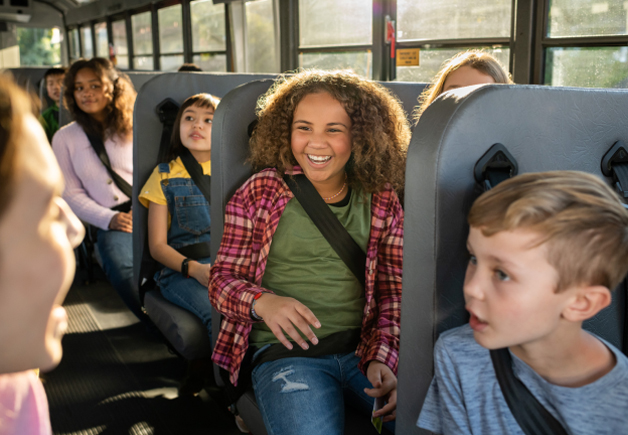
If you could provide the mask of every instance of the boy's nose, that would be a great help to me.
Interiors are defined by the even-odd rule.
[[[466,299],[470,297],[481,300],[485,297],[482,288],[482,284],[481,273],[468,267],[466,272],[463,290]]]

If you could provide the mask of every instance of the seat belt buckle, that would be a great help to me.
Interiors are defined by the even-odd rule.
[[[495,143],[489,149],[477,162],[474,168],[474,177],[477,183],[481,185],[486,192],[501,182],[518,174],[518,164],[516,160],[503,144],[499,143]]]
[[[614,143],[614,144],[604,156],[603,156],[601,164],[602,173],[607,177],[612,177],[614,182],[615,189],[623,199],[628,198],[628,150],[623,141],[619,140]]]

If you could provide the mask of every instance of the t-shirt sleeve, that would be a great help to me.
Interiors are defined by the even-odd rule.
[[[435,375],[433,379],[417,422],[417,426],[431,431],[438,434],[471,434],[471,431],[456,366],[447,349],[444,340],[438,339],[434,350],[435,360]]]
[[[156,167],[147,181],[142,188],[139,197],[139,201],[144,207],[148,208],[150,202],[162,205],[167,205],[167,200],[162,190],[161,181],[166,174],[159,173],[159,167]]]

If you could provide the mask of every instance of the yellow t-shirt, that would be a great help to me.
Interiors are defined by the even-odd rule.
[[[191,178],[191,177],[183,164],[181,158],[177,157],[176,159],[169,162],[170,173],[159,172],[159,166],[155,167],[151,175],[143,187],[139,196],[139,201],[144,207],[148,208],[150,201],[162,205],[167,205],[167,200],[163,192],[161,182],[166,179],[177,178]],[[204,175],[211,175],[211,161],[201,163]],[[171,218],[170,213],[168,213],[168,228],[170,228]]]

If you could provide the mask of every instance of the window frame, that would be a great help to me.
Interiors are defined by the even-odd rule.
[[[517,7],[528,2],[524,1],[511,0],[511,23],[510,36],[506,37],[463,38],[457,39],[418,39],[399,41],[395,41],[396,49],[458,49],[462,50],[477,47],[506,48],[510,50],[509,61],[509,65],[503,65],[513,72],[513,48],[519,44],[514,44],[515,26],[515,17],[519,16]],[[396,56],[390,68],[389,80],[394,80],[396,77]],[[391,17],[395,22],[395,31],[397,31],[396,25],[398,21],[397,18],[396,1],[395,8],[393,13],[391,13]]]
[[[132,29],[130,14],[126,10],[124,13],[107,16],[107,24],[109,43],[115,48],[113,29],[113,22],[123,21],[125,25],[126,36],[127,54],[129,64],[129,68],[124,69],[120,68],[123,72],[124,71],[132,70],[132,43],[130,34],[129,29],[133,30]],[[119,55],[116,53],[116,57]]]
[[[549,30],[549,16],[551,0],[537,0],[536,20],[537,26],[535,36],[536,41],[533,53],[534,58],[532,79],[534,84],[545,84],[546,62],[546,56],[548,49],[555,48],[582,48],[605,47],[617,47],[628,46],[628,32],[624,35],[610,35],[588,36],[564,37],[552,37],[548,36]]]
[[[227,3],[223,4],[225,24],[225,50],[216,50],[194,51],[192,32],[191,7],[192,0],[183,0],[183,6],[182,10],[184,23],[190,24],[183,28],[188,30],[184,32],[184,42],[185,56],[184,58],[186,63],[192,63],[194,56],[201,56],[205,54],[211,55],[226,55],[226,72],[233,71],[233,68],[231,50],[232,50],[230,32],[231,34],[230,21],[230,10]]]
[[[628,45],[628,34],[568,37],[548,37],[550,0],[538,0],[534,2],[523,0],[512,0],[511,37],[451,39],[427,39],[404,41],[396,41],[396,48],[439,48],[462,49],[479,46],[488,46],[510,49],[509,69],[516,84],[544,84],[546,68],[546,54],[548,49],[557,48],[619,47]],[[397,0],[373,0],[373,39],[370,44],[317,46],[299,47],[299,0],[273,0],[278,12],[276,23],[281,71],[289,71],[298,68],[300,54],[325,53],[372,50],[372,79],[383,81],[394,80],[396,75],[396,61],[389,56],[389,45],[385,43],[386,18],[397,21]],[[153,47],[153,71],[160,71],[160,56],[158,14],[160,8],[178,4],[182,5],[183,39],[183,56],[185,62],[192,62],[195,55],[226,55],[228,72],[234,71],[235,48],[232,21],[234,14],[232,10],[233,4],[225,3],[225,15],[226,49],[221,51],[193,51],[190,0],[163,0],[158,3],[153,3],[108,15],[104,19],[107,25],[109,43],[113,43],[112,22],[123,18],[126,22],[129,69],[133,71],[136,55],[133,48],[134,37],[132,26],[132,16],[145,12],[151,12],[151,24]],[[92,35],[92,52],[96,54],[95,22],[104,22],[102,18],[73,23],[66,28],[68,56],[71,54],[69,33],[77,29],[80,57],[85,57],[85,43],[82,28],[89,27]]]

